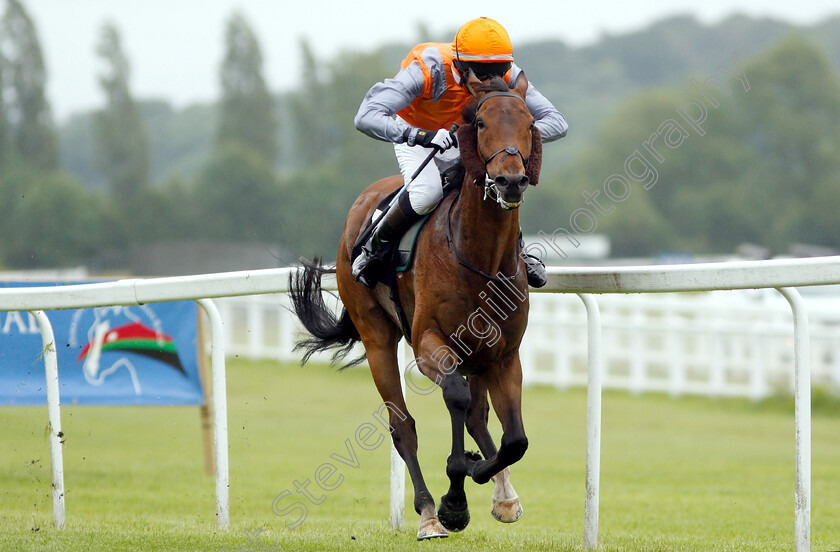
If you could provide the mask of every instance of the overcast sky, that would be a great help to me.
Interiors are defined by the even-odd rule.
[[[693,14],[705,23],[714,23],[734,13],[772,17],[800,24],[810,24],[840,12],[838,0],[649,0],[597,1],[531,0],[524,2],[505,0],[466,1],[408,0],[307,1],[265,0],[21,0],[36,22],[49,73],[48,94],[56,117],[60,122],[73,112],[100,107],[103,98],[96,80],[100,67],[94,51],[99,30],[105,21],[114,21],[122,34],[124,49],[132,65],[131,87],[136,98],[163,98],[179,106],[198,101],[213,101],[219,97],[218,70],[223,53],[223,38],[226,21],[235,10],[241,11],[252,25],[260,41],[265,61],[264,72],[270,88],[275,91],[292,88],[299,73],[299,39],[307,38],[319,58],[330,58],[342,50],[366,50],[392,40],[415,40],[420,22],[434,33],[448,33],[457,29],[465,20],[480,16],[494,17],[507,28],[515,45],[540,39],[560,39],[571,45],[590,44],[605,32],[615,34],[640,29],[651,22],[673,14]]]

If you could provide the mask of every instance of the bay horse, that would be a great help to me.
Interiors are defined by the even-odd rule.
[[[355,242],[382,199],[405,183],[399,175],[375,182],[362,192],[348,213],[335,268],[321,267],[318,259],[304,263],[304,270],[289,278],[293,309],[312,337],[297,344],[305,350],[304,363],[314,352],[340,346],[333,361],[341,360],[360,339],[366,354],[350,364],[367,359],[376,387],[388,410],[393,443],[406,464],[414,487],[414,507],[420,518],[417,540],[448,536],[448,531],[462,531],[470,521],[464,483],[467,476],[480,485],[494,479],[491,514],[501,522],[514,522],[522,515],[522,507],[509,479],[509,466],[522,458],[528,446],[521,413],[522,372],[518,350],[526,327],[529,307],[527,278],[519,246],[519,218],[517,209],[529,184],[537,184],[541,154],[540,136],[524,100],[528,82],[523,73],[511,86],[497,78],[484,84],[471,73],[466,84],[473,98],[464,112],[465,123],[457,131],[465,176],[459,193],[448,193],[426,223],[417,240],[413,267],[395,277],[398,298],[410,327],[409,339],[419,371],[440,387],[451,418],[452,446],[445,468],[451,483],[437,510],[418,463],[415,420],[409,415],[401,388],[396,346],[405,333],[387,286],[380,283],[373,290],[356,281],[351,274],[351,253]],[[339,316],[327,307],[321,295],[321,275],[335,272],[343,309]],[[487,428],[489,410],[488,395],[504,432],[498,450]],[[465,451],[464,434],[465,426],[484,456]]]

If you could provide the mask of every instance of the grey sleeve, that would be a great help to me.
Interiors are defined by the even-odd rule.
[[[400,70],[395,77],[376,84],[367,92],[358,110],[354,120],[355,127],[360,131],[375,139],[396,143],[406,142],[411,134],[416,133],[417,129],[394,117],[400,110],[410,104],[412,100],[422,94],[424,81],[422,70],[416,62]]]
[[[540,132],[541,136],[543,142],[550,142],[566,136],[568,125],[564,116],[555,108],[551,102],[547,99],[529,82],[528,88],[526,92],[526,105],[535,119],[535,125]],[[514,64],[511,73],[511,82],[515,82],[522,70]]]

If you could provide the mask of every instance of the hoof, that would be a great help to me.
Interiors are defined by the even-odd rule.
[[[517,497],[513,499],[500,500],[498,501],[494,500],[492,505],[491,512],[492,516],[498,521],[505,523],[512,523],[518,521],[523,513],[523,509]]]
[[[464,453],[467,464],[467,475],[472,478],[475,466],[477,462],[482,461],[482,457],[479,452],[469,451],[465,451]]]
[[[434,517],[421,523],[421,524],[418,530],[417,541],[435,538],[444,538],[448,537],[448,533],[444,527],[440,522],[438,518]]]
[[[442,500],[437,512],[439,520],[446,529],[451,532],[458,532],[462,531],[468,526],[470,519],[469,511],[466,507],[463,511],[457,511],[449,509]]]

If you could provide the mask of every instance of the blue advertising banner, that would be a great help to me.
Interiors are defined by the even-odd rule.
[[[54,331],[57,353],[61,405],[180,405],[203,404],[204,400],[197,366],[197,305],[192,300],[134,306],[117,306],[47,312]],[[0,404],[11,405],[46,404],[45,374],[40,329],[34,318],[28,312],[0,312]],[[0,287],[29,287],[35,284],[1,283]]]

